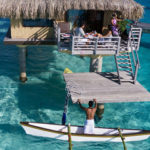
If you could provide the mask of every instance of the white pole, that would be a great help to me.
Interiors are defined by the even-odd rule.
[[[105,104],[102,103],[98,104],[96,114],[99,120],[101,119],[104,112],[104,105]]]

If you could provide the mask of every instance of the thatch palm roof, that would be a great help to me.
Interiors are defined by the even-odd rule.
[[[42,18],[52,18],[58,20],[63,20],[65,12],[70,9],[74,9],[81,10],[79,9],[86,10],[104,10],[121,11],[124,17],[124,18],[133,19],[139,19],[143,14],[143,7],[139,4],[137,3],[133,0],[0,0],[0,16],[2,17],[6,17],[18,19],[23,18],[29,19]]]

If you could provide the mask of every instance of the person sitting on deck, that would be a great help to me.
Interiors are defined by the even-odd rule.
[[[89,101],[89,107],[87,108],[82,106],[81,103],[80,99],[78,99],[78,103],[79,103],[81,109],[83,109],[86,113],[86,120],[84,126],[84,134],[93,134],[94,132],[94,116],[97,109],[97,103],[96,99],[93,99],[93,101]],[[93,102],[95,102],[95,107],[93,107]]]
[[[106,36],[106,39],[105,38],[106,41],[110,39],[107,39],[108,38],[112,37],[112,33],[111,28],[109,25],[108,28],[103,31],[103,34],[98,33],[97,36],[99,39],[99,41],[103,41]]]
[[[85,23],[79,23],[78,27],[75,29],[75,36],[88,37],[88,35],[86,35],[84,31],[85,25]]]
[[[112,37],[112,32],[111,27],[112,26],[108,25],[108,28],[103,31],[103,33],[102,37]]]

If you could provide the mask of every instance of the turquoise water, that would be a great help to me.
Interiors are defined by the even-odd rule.
[[[5,35],[9,25],[9,19],[0,19],[0,96],[0,150],[30,150],[34,149],[39,150],[45,150],[49,149],[54,150],[64,150],[68,149],[68,142],[53,139],[30,136],[25,134],[19,123],[21,121],[47,122],[52,123],[61,123],[61,119],[63,111],[65,95],[65,85],[63,77],[63,71],[66,67],[70,68],[74,72],[88,72],[89,68],[89,58],[82,58],[57,52],[57,46],[32,46],[28,47],[27,68],[28,81],[24,84],[19,82],[19,49],[15,46],[3,45],[2,41]],[[105,104],[105,111],[102,120],[95,126],[110,127],[133,128],[147,129],[150,130],[150,102],[139,102],[137,103],[125,103]],[[150,34],[143,34],[139,53],[141,65],[138,75],[138,80],[146,89],[150,91],[150,84],[149,80],[150,74]],[[80,143],[74,142],[73,150],[80,150],[84,149],[89,150],[123,150],[122,143],[92,142],[85,143],[83,142]],[[76,105],[69,102],[68,121],[73,125],[83,125],[85,118],[85,113]],[[127,145],[128,150],[150,150],[150,138],[146,140],[137,142],[128,142]],[[103,71],[113,71],[115,67],[113,60],[109,57],[104,57]],[[144,18],[141,20],[150,23],[150,9],[145,8]],[[139,0],[144,5],[150,7],[150,0],[145,1]]]

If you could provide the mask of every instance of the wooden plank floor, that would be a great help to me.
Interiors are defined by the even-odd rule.
[[[78,98],[80,98],[82,103],[88,103],[88,101],[94,98],[96,98],[99,103],[105,103],[124,102],[144,101],[150,101],[150,94],[140,83],[136,82],[136,84],[134,84],[130,82],[123,82],[119,85],[118,80],[116,73],[72,73],[70,74],[64,74],[64,78],[69,92],[70,92],[72,100],[74,104],[76,102]],[[122,73],[120,78],[128,78],[126,74],[127,73]]]
[[[28,45],[26,46],[31,45],[56,45],[57,43],[56,39],[55,38],[47,39],[36,39],[30,38],[30,37],[25,39],[21,38],[11,38],[11,35],[10,28],[9,28],[7,33],[4,39],[4,44],[9,45]]]

